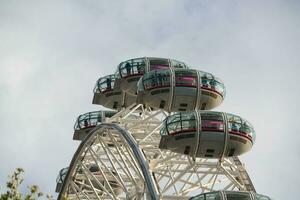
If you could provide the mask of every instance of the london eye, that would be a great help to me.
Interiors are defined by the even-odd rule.
[[[97,80],[94,90],[93,104],[105,106],[108,110],[99,110],[79,115],[74,126],[73,139],[81,142],[72,159],[69,166],[60,171],[57,180],[56,190],[59,194],[58,199],[66,198],[71,199],[157,199],[228,200],[270,200],[271,198],[257,193],[253,184],[244,166],[238,156],[250,151],[255,142],[256,133],[253,126],[244,117],[225,112],[211,111],[221,104],[226,96],[225,86],[221,79],[210,73],[194,69],[185,63],[174,59],[147,57],[126,60],[118,65],[115,73],[101,77]]]

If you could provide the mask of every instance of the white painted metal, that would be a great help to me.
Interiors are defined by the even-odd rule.
[[[193,158],[185,155],[177,154],[167,150],[160,150],[158,147],[160,139],[159,131],[164,119],[168,114],[162,110],[153,111],[140,105],[133,105],[122,110],[107,121],[108,126],[97,128],[83,141],[74,156],[61,191],[59,195],[59,199],[66,196],[70,199],[186,199],[197,194],[211,191],[224,190],[242,190],[255,191],[250,179],[244,167],[237,157],[218,159],[213,159]],[[129,143],[127,139],[122,135],[116,129],[109,127],[110,124],[117,123],[126,133],[132,140],[134,144]],[[98,172],[90,172],[89,167],[95,165],[99,168]],[[140,158],[134,150],[133,146],[137,147]]]

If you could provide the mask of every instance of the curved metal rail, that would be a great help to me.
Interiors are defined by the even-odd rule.
[[[146,185],[146,191],[151,199],[159,199],[157,189],[153,177],[150,172],[148,163],[143,154],[143,153],[136,143],[134,139],[127,131],[116,124],[110,123],[103,123],[98,126],[94,129],[91,132],[80,145],[77,150],[73,157],[72,161],[71,161],[69,170],[67,174],[64,182],[61,189],[58,199],[62,199],[66,194],[69,185],[72,179],[73,181],[75,176],[77,163],[80,163],[83,159],[84,156],[86,156],[86,152],[91,145],[93,145],[93,141],[97,136],[101,136],[105,129],[115,129],[117,133],[121,135],[125,139],[127,143],[130,147],[135,158],[140,168],[144,180]],[[75,186],[70,186],[73,187]]]

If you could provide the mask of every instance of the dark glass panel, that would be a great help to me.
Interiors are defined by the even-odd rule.
[[[226,192],[226,194],[227,200],[251,200],[251,198],[250,194],[245,192],[246,193],[238,192]]]
[[[170,71],[168,70],[163,70],[159,71],[152,71],[145,74],[143,78],[143,84],[145,89],[149,89],[159,87],[163,87],[170,86]]]
[[[171,60],[172,66],[172,67],[177,68],[187,68],[187,65],[185,63],[175,60]]]
[[[176,86],[188,86],[192,87],[192,86],[196,87],[197,85],[197,74],[195,70],[176,70],[175,72]]]
[[[127,60],[127,61],[120,63],[119,68],[121,76],[121,77],[125,77],[134,75],[143,74],[145,70],[146,63],[144,58],[137,58],[135,59]]]
[[[223,121],[223,117],[221,112],[203,112],[199,115],[201,115],[201,120],[206,120],[219,121]]]
[[[268,197],[263,195],[257,194],[255,194],[255,199],[258,200],[270,200],[272,199]]]
[[[167,69],[171,66],[169,66],[169,61],[168,59],[160,58],[149,58],[150,67],[150,71],[154,70],[158,70]]]
[[[215,91],[224,97],[225,97],[225,87],[223,83],[217,78],[212,75],[212,74],[204,72],[201,72],[201,87],[205,89],[209,89],[210,90]]]

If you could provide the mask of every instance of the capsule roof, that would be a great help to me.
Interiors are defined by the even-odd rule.
[[[130,59],[120,63],[118,66],[118,70],[117,72],[120,76],[122,78],[132,76],[141,75],[148,71],[157,70],[167,69],[171,67],[176,68],[188,68],[188,65],[183,62],[172,59],[163,58],[151,57],[140,57],[142,58],[138,58]]]

